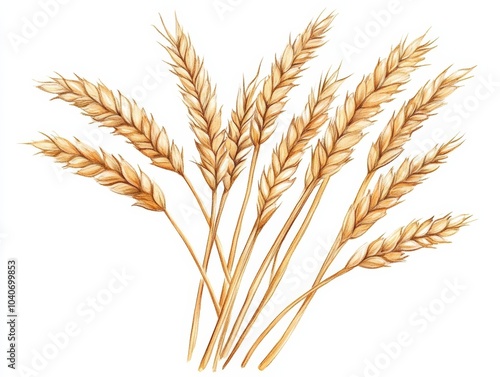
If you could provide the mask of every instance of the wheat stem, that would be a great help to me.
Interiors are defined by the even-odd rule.
[[[199,369],[200,371],[204,369],[208,363],[220,334],[227,320],[229,319],[231,310],[234,303],[235,297],[243,276],[241,273],[245,268],[248,262],[250,255],[250,251],[253,247],[260,230],[258,226],[258,221],[256,221],[248,238],[246,244],[236,265],[234,274],[233,274],[231,282],[229,286],[226,299],[223,304],[217,322],[210,339],[209,343],[200,363]]]
[[[220,307],[216,296],[213,288],[210,282],[210,280],[206,273],[206,271],[200,263],[189,241],[185,235],[176,223],[167,210],[163,211],[172,224],[177,232],[180,236],[185,244],[197,267],[208,290],[218,316],[220,313]]]
[[[190,361],[196,344],[197,335],[198,335],[199,320],[201,312],[201,303],[203,292],[204,284],[203,280],[200,280],[196,297],[195,306],[193,313],[192,324],[191,326],[190,337],[188,348],[188,355],[187,360]],[[211,213],[210,217],[209,232],[204,256],[203,261],[203,267],[205,271],[207,271],[212,247],[213,245],[214,225],[216,213],[216,209],[217,195],[216,191],[212,191],[212,196]]]
[[[223,247],[219,238],[215,233],[215,242],[219,258],[224,274],[225,280],[229,282],[231,277],[229,270],[227,266],[228,264],[223,253]],[[187,177],[186,175],[182,175],[185,181],[196,200],[200,209],[201,210],[206,221],[210,228],[210,217],[206,210],[204,205],[202,201],[194,187],[192,183]]]
[[[235,259],[238,242],[241,231],[244,215],[250,198],[252,186],[253,181],[260,147],[258,144],[253,150],[245,193],[242,205],[239,213],[234,232],[229,253],[228,262],[228,268],[231,273],[233,265]]]

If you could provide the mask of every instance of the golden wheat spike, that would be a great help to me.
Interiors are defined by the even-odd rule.
[[[291,89],[295,86],[295,81],[299,78],[301,73],[305,69],[304,65],[314,57],[315,51],[325,43],[324,38],[329,29],[336,15],[330,14],[325,17],[319,17],[308,25],[304,32],[297,37],[294,42],[287,45],[280,58],[276,58],[271,71],[271,75],[264,81],[262,90],[259,94],[256,101],[256,110],[254,122],[252,123],[250,135],[254,145],[260,145],[270,138],[274,131],[276,118],[282,113],[286,100],[287,95]]]
[[[458,88],[458,84],[464,80],[468,79],[472,68],[458,70],[450,75],[447,68],[433,80],[428,82],[417,92],[415,96],[402,106],[398,112],[392,116],[388,123],[381,133],[376,141],[371,147],[368,158],[368,173],[371,173],[395,160],[403,151],[403,146],[410,138],[413,133],[421,128],[423,122],[433,115],[434,111],[445,104],[445,99],[454,91]]]
[[[373,269],[389,266],[390,264],[403,261],[407,257],[407,253],[423,248],[433,248],[435,245],[448,242],[446,238],[456,233],[462,227],[469,223],[471,216],[467,215],[454,216],[447,215],[440,218],[434,219],[433,217],[422,221],[416,220],[386,236],[382,236],[368,244],[363,246],[356,251],[346,264],[345,269],[351,269],[357,266]]]
[[[256,95],[259,83],[258,78],[260,71],[260,67],[251,81],[247,85],[243,79],[242,87],[239,91],[237,96],[235,109],[231,113],[231,118],[229,122],[226,141],[226,147],[228,154],[228,160],[227,176],[224,181],[225,191],[229,190],[244,168],[244,164],[248,153],[253,144],[250,139],[250,125],[254,115]]]
[[[55,97],[70,103],[82,110],[84,115],[88,116],[105,127],[113,128],[114,132],[125,137],[138,150],[151,159],[152,163],[159,167],[176,172],[182,175],[184,170],[182,151],[174,143],[170,141],[164,128],[160,128],[152,116],[148,116],[144,109],[140,108],[135,101],[128,99],[122,93],[115,94],[104,84],[93,84],[86,80],[77,76],[75,80],[68,79],[60,76],[53,78],[49,81],[41,83],[38,87],[43,91],[57,95]]]
[[[198,165],[209,187],[214,191],[225,176],[227,167],[227,154],[225,146],[226,131],[221,127],[221,110],[217,107],[215,90],[212,86],[203,62],[197,54],[191,42],[190,37],[186,34],[176,18],[176,24],[175,35],[168,30],[163,20],[160,16],[164,31],[157,30],[169,44],[163,46],[170,56],[173,62],[171,63],[172,71],[179,79],[182,96],[189,113],[191,130],[195,133],[196,145],[200,155],[200,161]]]
[[[316,136],[328,119],[328,111],[335,97],[336,92],[346,78],[338,79],[339,69],[334,72],[327,74],[320,82],[316,94],[313,90],[309,96],[308,102],[302,114],[293,118],[286,134],[273,151],[269,167],[261,174],[258,193],[258,216],[260,220],[259,226],[263,227],[275,212],[277,208],[277,202],[282,195],[294,182],[293,175],[296,171],[308,146],[309,141]]]
[[[65,167],[78,169],[76,174],[87,177],[92,177],[100,184],[108,187],[113,191],[119,194],[129,196],[136,200],[135,205],[154,211],[165,211],[165,199],[163,193],[157,184],[152,181],[145,173],[141,171],[137,172],[132,166],[123,159],[112,155],[101,150],[101,153],[76,139],[72,142],[59,136],[46,136],[47,138],[39,141],[35,141],[30,144],[39,149],[42,154],[55,158],[57,162],[64,163]]]

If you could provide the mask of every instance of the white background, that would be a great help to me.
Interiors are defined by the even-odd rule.
[[[62,332],[69,323],[79,330],[45,365],[38,360],[38,376],[129,376],[198,375],[197,366],[215,319],[209,300],[205,300],[200,338],[194,361],[186,364],[185,357],[198,274],[177,234],[162,215],[130,206],[132,200],[114,194],[92,181],[64,171],[23,143],[43,137],[38,132],[55,133],[99,145],[138,164],[163,187],[170,208],[199,251],[203,248],[207,229],[180,177],[149,166],[147,160],[119,137],[115,137],[80,115],[78,110],[36,89],[36,84],[57,72],[70,78],[73,72],[94,82],[98,80],[137,99],[167,130],[172,139],[184,147],[189,174],[199,188],[204,184],[191,160],[197,159],[184,108],[173,77],[162,60],[168,57],[157,43],[161,38],[151,25],[159,25],[159,12],[172,29],[175,11],[204,60],[227,118],[243,75],[249,78],[263,58],[263,72],[267,74],[274,55],[323,10],[339,13],[324,45],[301,79],[277,128],[282,132],[293,114],[302,110],[309,89],[315,86],[321,73],[342,63],[341,75],[352,75],[340,92],[342,97],[403,37],[415,38],[429,29],[428,39],[437,39],[437,48],[427,55],[426,66],[416,72],[397,100],[391,103],[354,154],[355,160],[333,179],[321,207],[292,264],[294,270],[283,285],[281,306],[306,290],[319,263],[317,255],[325,252],[364,173],[367,149],[390,115],[424,83],[452,64],[455,69],[477,65],[473,78],[449,98],[449,103],[417,133],[405,155],[417,154],[421,149],[462,132],[467,142],[449,157],[449,161],[361,239],[348,245],[341,259],[346,259],[355,247],[411,220],[449,213],[471,213],[476,221],[453,237],[453,243],[413,254],[406,262],[389,269],[353,271],[318,294],[283,351],[269,369],[259,373],[257,364],[279,336],[275,331],[245,370],[240,369],[241,352],[223,374],[232,376],[277,375],[352,376],[498,375],[499,305],[498,188],[497,181],[500,128],[497,114],[500,86],[497,13],[491,2],[383,1],[336,1],[311,0],[307,2],[267,1],[66,1],[46,12],[39,1],[1,3],[1,82],[0,140],[2,280],[0,301],[4,306],[6,259],[17,258],[19,266],[19,326],[18,363],[32,369],[36,355],[51,349],[51,336]],[[122,269],[133,277],[92,320],[77,313],[90,297],[96,297]],[[302,184],[303,164],[295,187],[283,199],[283,204],[257,244],[255,254],[263,254],[294,201]],[[243,174],[231,197],[220,235],[228,245],[247,176]],[[383,345],[396,341],[400,332],[408,333],[412,341],[389,360]],[[441,293],[454,281],[462,287],[451,303],[441,305]],[[279,131],[264,149],[258,173],[281,135]],[[419,310],[430,307],[436,314],[432,321],[424,320]],[[6,326],[1,326],[1,355],[6,355]],[[255,211],[253,201],[246,217],[245,232],[252,223]],[[2,356],[1,375],[17,375],[8,370]],[[145,91],[143,81],[148,80],[155,87]],[[270,308],[269,317],[278,313],[276,306]],[[214,267],[210,274],[220,277],[220,271]],[[29,31],[29,22],[40,25]]]

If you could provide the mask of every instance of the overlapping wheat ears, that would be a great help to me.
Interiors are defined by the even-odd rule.
[[[205,208],[199,194],[203,187],[195,188],[184,170],[183,150],[168,138],[167,131],[134,101],[100,83],[94,84],[77,76],[72,79],[58,76],[40,84],[39,88],[79,108],[94,121],[120,135],[151,160],[153,165],[180,175],[198,203],[208,226],[208,235],[204,252],[195,251],[170,212],[161,188],[140,169],[136,169],[128,162],[101,149],[97,150],[76,139],[69,140],[56,135],[45,135],[43,140],[31,142],[43,154],[51,157],[82,176],[91,177],[114,192],[132,197],[137,206],[164,213],[182,239],[200,274],[189,342],[188,359],[191,359],[197,340],[203,291],[208,290],[218,318],[198,369],[203,370],[212,358],[215,371],[220,360],[225,359],[224,368],[239,349],[262,310],[272,297],[286,272],[290,261],[309,225],[331,178],[352,160],[352,152],[385,104],[393,100],[434,46],[424,35],[410,42],[404,40],[395,46],[384,59],[379,59],[371,73],[365,74],[354,90],[346,94],[342,104],[330,115],[331,106],[344,79],[337,68],[329,70],[311,91],[303,112],[294,116],[272,155],[271,163],[256,178],[256,168],[261,147],[274,133],[277,119],[284,110],[289,95],[306,66],[323,44],[335,15],[327,14],[314,19],[301,34],[287,44],[266,75],[262,76],[260,67],[251,79],[243,82],[227,125],[223,122],[214,87],[188,36],[176,19],[175,32],[169,30],[161,18],[162,45],[171,59],[171,71],[178,77],[183,101],[186,106],[199,157],[196,163],[212,195],[210,209]],[[471,68],[452,71],[448,68],[428,82],[395,112],[369,150],[365,177],[344,217],[340,230],[310,289],[287,306],[254,341],[243,360],[245,366],[261,342],[289,311],[300,305],[294,317],[275,345],[259,365],[262,370],[271,363],[289,338],[318,289],[357,267],[374,269],[389,266],[406,258],[409,252],[443,243],[471,220],[469,215],[433,217],[414,221],[365,245],[355,252],[342,269],[331,275],[330,266],[348,241],[362,236],[406,195],[435,171],[462,142],[461,137],[455,137],[421,155],[405,158],[399,165],[395,162],[412,136],[471,72]],[[247,271],[247,266],[260,233],[277,210],[282,196],[296,180],[295,174],[300,163],[308,164],[299,197],[254,275]],[[231,243],[224,245],[217,235],[220,222],[230,190],[247,165],[249,161],[246,189]],[[250,234],[244,239],[240,233],[254,184],[257,183],[257,209]],[[216,291],[207,267],[215,247],[224,276],[220,290]],[[252,314],[248,312],[260,286],[266,291]],[[296,234],[289,234],[291,227],[305,208],[307,212]],[[254,276],[248,291],[242,292],[239,287],[244,276]],[[237,315],[233,311],[238,294],[246,296]],[[286,250],[281,250],[287,235],[293,238]],[[388,172],[381,174],[378,169],[390,164]],[[263,278],[270,273],[270,280]]]

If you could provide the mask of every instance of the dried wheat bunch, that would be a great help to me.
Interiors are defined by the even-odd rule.
[[[140,168],[136,169],[121,157],[88,146],[76,139],[72,141],[58,136],[47,136],[42,140],[29,143],[42,153],[75,170],[78,175],[93,178],[116,193],[134,198],[136,206],[165,214],[183,241],[198,270],[200,280],[196,296],[189,339],[188,360],[193,354],[199,333],[204,288],[208,290],[217,317],[199,366],[202,371],[212,359],[214,371],[223,358],[225,367],[244,343],[251,328],[268,302],[272,299],[289,268],[289,263],[310,225],[330,181],[352,158],[354,150],[385,105],[397,96],[435,44],[423,35],[412,41],[402,40],[361,79],[353,91],[347,93],[332,116],[330,109],[344,80],[339,75],[339,69],[327,72],[311,92],[302,112],[295,114],[259,177],[254,179],[261,146],[275,133],[277,119],[284,110],[291,91],[319,48],[326,43],[326,36],[336,15],[329,14],[316,17],[294,40],[290,39],[281,54],[275,57],[267,75],[261,75],[261,65],[248,82],[244,78],[228,120],[223,121],[215,90],[202,58],[197,54],[189,36],[176,19],[174,31],[170,31],[161,17],[162,46],[170,58],[171,72],[177,79],[199,157],[196,163],[211,194],[210,212],[206,210],[202,201],[186,172],[182,149],[169,139],[167,131],[133,100],[111,90],[102,83],[94,84],[78,76],[72,80],[59,75],[39,84],[39,88],[77,107],[94,121],[122,136],[156,166],[178,174],[185,181],[198,203],[208,225],[204,253],[197,253],[168,210],[163,192]],[[416,220],[366,244],[353,253],[344,267],[332,274],[329,269],[350,240],[361,237],[418,185],[439,168],[462,142],[462,137],[456,137],[417,156],[403,156],[406,144],[411,138],[471,73],[471,67],[450,72],[449,67],[426,83],[394,113],[367,152],[366,174],[345,213],[336,237],[309,290],[293,301],[271,321],[250,347],[243,361],[244,367],[262,342],[289,312],[300,304],[299,308],[278,340],[259,365],[262,370],[273,361],[290,337],[317,291],[337,278],[358,267],[377,269],[405,260],[410,252],[444,243],[471,219],[470,215],[431,217],[426,220]],[[306,160],[307,166],[303,179],[304,186],[264,257],[253,251],[259,236],[277,210],[287,191],[295,181],[300,162]],[[233,235],[227,245],[227,259],[218,235],[229,193],[247,165],[248,160],[247,181]],[[256,214],[249,234],[243,238],[241,232],[253,185],[257,185]],[[221,278],[209,266],[215,244],[224,276],[219,290],[215,291],[212,281]],[[251,316],[246,316],[269,268],[271,277],[264,287],[264,294]],[[257,271],[248,272],[250,258],[261,257]],[[233,309],[241,294],[245,296],[237,317],[232,319]],[[296,232],[290,230],[305,208],[306,214]],[[253,276],[248,290],[242,291],[242,281],[248,275]],[[292,239],[284,251],[280,252],[288,236]],[[384,174],[378,171],[385,166],[389,169]],[[241,239],[245,246],[238,250]],[[326,203],[334,209],[336,203]]]

